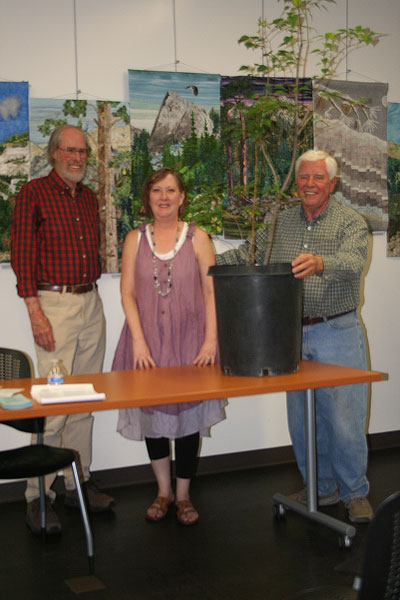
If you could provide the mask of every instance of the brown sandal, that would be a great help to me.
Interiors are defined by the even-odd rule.
[[[173,497],[172,499],[160,496],[157,496],[156,498],[146,511],[146,520],[153,522],[158,522],[164,519],[167,515],[169,507],[174,501]],[[157,517],[149,515],[148,511],[153,509],[157,512],[161,512],[161,516]]]
[[[177,519],[180,524],[185,526],[189,526],[197,524],[199,519],[199,515],[197,511],[194,507],[190,500],[183,500],[181,501],[176,501],[177,515]],[[190,519],[186,519],[183,517],[187,517],[191,514],[195,516]]]

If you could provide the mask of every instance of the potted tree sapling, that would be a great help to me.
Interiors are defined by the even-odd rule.
[[[248,232],[248,239],[239,251],[233,251],[237,264],[223,264],[232,261],[232,253],[226,258],[217,258],[217,266],[210,268],[215,288],[221,368],[225,374],[256,376],[283,374],[297,371],[301,355],[302,282],[293,277],[290,264],[269,264],[276,223],[280,212],[299,200],[292,188],[296,158],[312,146],[312,130],[313,112],[311,99],[312,81],[317,78],[322,84],[335,77],[344,58],[356,49],[377,43],[382,35],[360,26],[319,34],[312,27],[313,12],[325,8],[336,0],[282,0],[282,14],[272,21],[258,20],[258,34],[241,36],[239,43],[261,54],[261,62],[240,67],[248,76],[227,81],[222,118],[227,126],[225,136],[228,160],[230,211]],[[316,57],[317,75],[307,76],[307,66],[311,55]],[[240,176],[240,191],[235,193],[233,177],[235,167]],[[322,91],[319,95],[320,100],[329,95],[338,96],[337,92]],[[263,229],[264,248],[256,243]],[[257,93],[252,93],[252,87],[257,87]]]

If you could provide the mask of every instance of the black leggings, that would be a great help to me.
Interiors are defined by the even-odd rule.
[[[199,446],[199,442],[200,436],[198,432],[197,433],[175,439],[175,458],[176,476],[180,478],[191,479],[195,473],[197,465],[197,457]],[[150,438],[146,437],[145,440],[149,456],[151,460],[156,460],[170,456],[170,440],[167,438]]]

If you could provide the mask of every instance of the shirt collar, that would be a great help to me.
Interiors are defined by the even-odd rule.
[[[53,183],[55,183],[58,187],[63,189],[64,191],[66,190],[70,193],[71,193],[71,189],[68,185],[56,172],[53,168],[49,174],[49,176]],[[82,183],[78,181],[76,185],[75,196],[78,196],[80,192]]]
[[[332,196],[330,196],[329,200],[322,212],[316,217],[312,218],[309,222],[304,212],[303,206],[301,204],[301,212],[302,218],[305,222],[310,223],[317,223],[317,222],[325,220],[328,216],[330,212]]]

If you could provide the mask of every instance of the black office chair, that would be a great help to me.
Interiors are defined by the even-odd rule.
[[[376,511],[374,518],[370,523],[367,532],[366,547],[361,577],[356,577],[353,586],[353,590],[347,589],[343,586],[326,586],[305,590],[285,600],[400,600],[400,491],[393,494],[383,501]]]
[[[92,534],[85,502],[80,483],[76,460],[77,458],[74,450],[53,447],[42,444],[45,418],[34,418],[30,419],[19,419],[8,421],[0,421],[3,424],[25,432],[37,434],[37,444],[0,452],[0,479],[12,479],[38,477],[39,482],[41,524],[42,537],[45,537],[46,527],[46,504],[44,480],[44,475],[56,472],[61,469],[71,466],[77,491],[81,514],[85,533],[90,572],[94,571],[94,550]],[[0,380],[33,377],[33,366],[30,357],[21,351],[5,348],[0,348]]]
[[[380,598],[387,600],[400,600],[400,491],[393,494],[381,503],[368,529],[366,550],[359,594],[357,600],[376,600]]]

